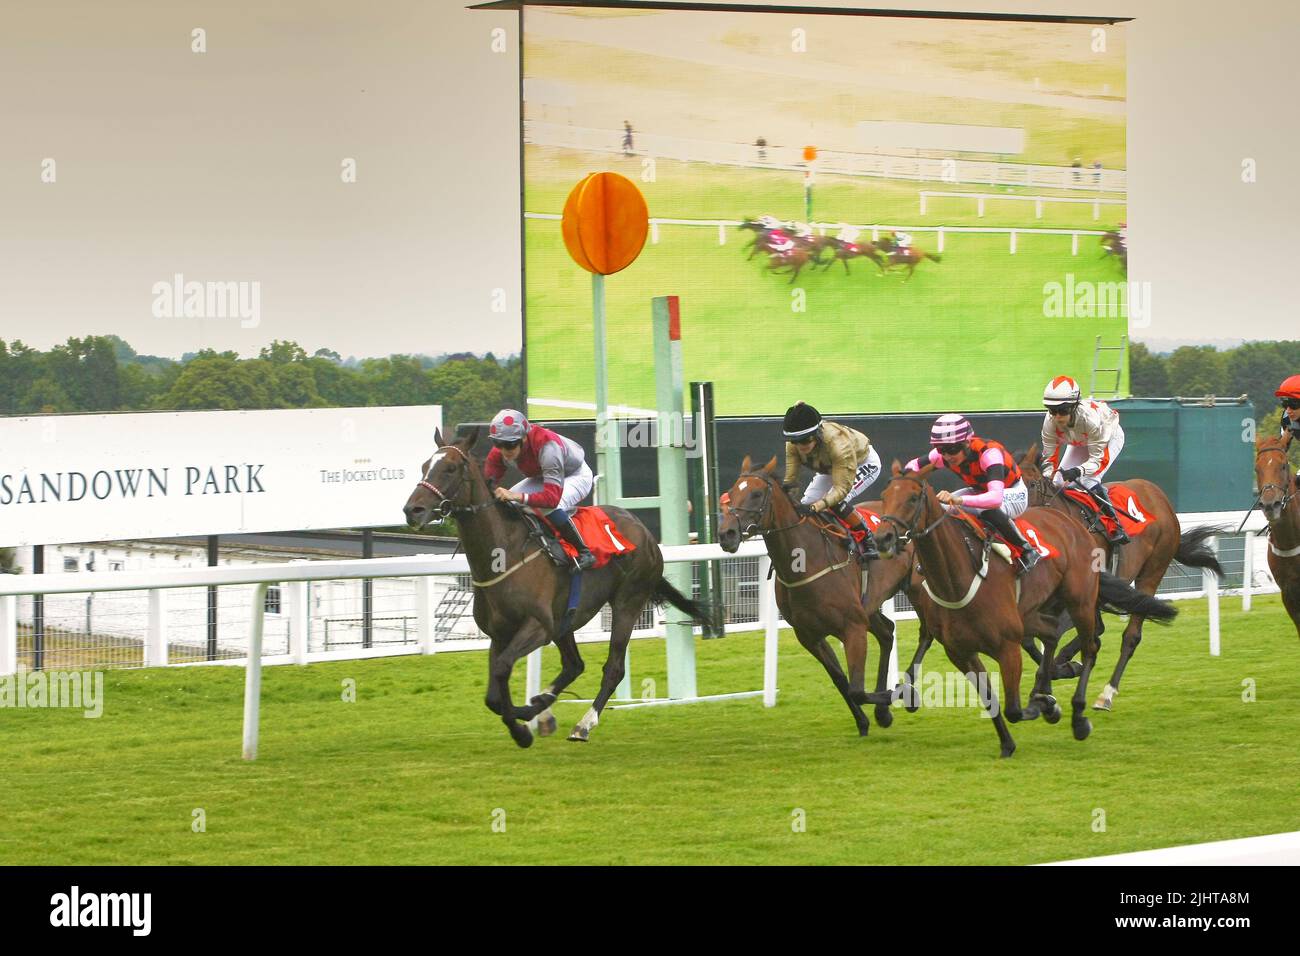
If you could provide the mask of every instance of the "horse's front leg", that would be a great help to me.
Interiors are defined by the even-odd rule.
[[[526,724],[519,721],[520,708],[516,708],[513,703],[509,683],[514,664],[520,659],[546,643],[547,631],[536,619],[528,619],[506,646],[495,649],[495,654],[489,656],[489,686],[487,702],[489,707],[499,714],[515,742],[522,748],[530,747],[534,737]],[[494,699],[498,707],[493,706]]]

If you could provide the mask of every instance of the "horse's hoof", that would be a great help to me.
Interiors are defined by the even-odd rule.
[[[557,729],[557,720],[553,714],[547,713],[537,717],[537,736],[546,737],[553,735]]]
[[[510,726],[510,732],[513,739],[520,748],[527,748],[531,746],[534,740],[533,735],[526,724],[517,723]]]
[[[537,708],[538,712],[544,711],[550,707],[555,701],[555,695],[544,693],[531,698],[529,702],[531,706]]]
[[[1086,718],[1073,720],[1073,734],[1076,740],[1082,741],[1088,737],[1092,730],[1091,722]]]
[[[858,726],[858,731],[859,737],[864,738],[868,736],[870,724],[868,723],[864,723]]]
[[[589,729],[581,726],[575,726],[566,740],[573,742],[587,742],[589,737]]]
[[[1112,709],[1112,701],[1104,696],[1099,696],[1092,706],[1094,710],[1110,712]]]
[[[892,725],[893,720],[892,711],[890,707],[886,705],[878,705],[875,709],[875,715],[878,725],[883,728],[887,728]]]
[[[1053,725],[1059,722],[1062,716],[1062,711],[1058,703],[1055,698],[1049,696],[1050,704],[1050,708],[1046,709],[1043,715],[1046,722]]]
[[[921,708],[921,696],[919,691],[914,684],[910,683],[901,684],[896,690],[897,696],[903,701],[905,709],[910,713],[914,713]]]
[[[1016,749],[1015,742],[1011,742],[1002,746],[1000,754],[1000,758],[1010,758],[1014,753]]]

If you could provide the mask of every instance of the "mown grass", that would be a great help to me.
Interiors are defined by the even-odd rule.
[[[0,795],[0,863],[120,864],[335,863],[1029,863],[1296,829],[1300,811],[1300,698],[1293,677],[1297,635],[1273,596],[1246,615],[1224,602],[1222,657],[1208,656],[1203,602],[1184,602],[1176,625],[1149,629],[1113,713],[1093,713],[1093,737],[1077,743],[1065,721],[1013,726],[1019,749],[1011,760],[998,760],[993,727],[970,708],[937,708],[906,715],[860,739],[817,662],[782,634],[779,706],[769,710],[754,700],[609,712],[585,746],[550,737],[519,751],[482,703],[486,657],[478,653],[270,668],[265,673],[261,757],[251,764],[239,759],[243,671],[224,667],[110,672],[103,718],[93,721],[67,710],[0,710],[8,768]],[[708,694],[760,686],[761,639],[747,634],[697,645],[700,691]],[[633,688],[665,682],[662,642],[633,645]],[[1107,677],[1118,647],[1118,621],[1111,621],[1090,699]],[[575,690],[586,697],[595,689],[604,648],[586,646],[588,669]],[[581,715],[582,705],[559,704],[562,733]],[[915,628],[901,626],[904,660],[914,646]],[[196,808],[205,813],[206,833],[191,830]],[[342,700],[346,680],[355,681],[356,703]],[[927,662],[935,669],[948,667],[937,650]],[[1105,813],[1105,832],[1094,831],[1098,810]],[[556,666],[549,648],[543,676]],[[492,829],[504,810],[505,833]],[[795,832],[798,810],[807,830]]]

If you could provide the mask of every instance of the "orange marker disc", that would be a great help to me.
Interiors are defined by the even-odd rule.
[[[648,210],[644,197],[634,183],[615,172],[592,173],[577,184],[567,198],[562,217],[562,235],[568,252],[578,265],[590,272],[608,275],[623,270],[634,261],[644,246],[649,231]]]

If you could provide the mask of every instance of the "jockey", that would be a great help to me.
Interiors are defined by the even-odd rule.
[[[797,480],[800,465],[806,465],[817,474],[808,485],[795,510],[802,516],[830,510],[853,530],[864,535],[858,556],[862,562],[879,557],[870,529],[850,502],[867,489],[881,473],[880,457],[865,435],[846,426],[824,420],[815,408],[802,401],[787,410],[783,423],[783,433],[786,440],[786,468],[783,483],[789,489]]]
[[[1280,425],[1282,434],[1291,433],[1293,441],[1300,440],[1300,375],[1292,375],[1282,382],[1275,394],[1279,399],[1282,409]],[[1296,477],[1296,484],[1300,487],[1300,471]]]
[[[813,237],[814,231],[808,223],[802,222],[792,222],[791,225],[792,232],[796,239],[809,239]]]
[[[933,447],[927,457],[928,462],[938,468],[949,468],[968,486],[955,492],[940,491],[937,496],[941,503],[975,514],[1022,550],[1022,573],[1033,567],[1041,559],[1038,551],[1023,535],[1013,520],[1027,509],[1029,494],[1014,458],[1001,443],[976,437],[970,423],[961,415],[947,414],[937,419],[931,430],[930,443]],[[917,458],[907,463],[904,470],[915,471],[921,469],[921,459]]]
[[[1081,390],[1076,380],[1059,375],[1046,385],[1043,400],[1047,412],[1044,418],[1041,435],[1044,478],[1050,478],[1058,488],[1069,482],[1076,482],[1094,498],[1103,512],[1115,522],[1117,530],[1110,538],[1112,543],[1123,544],[1130,540],[1120,523],[1102,479],[1123,448],[1125,437],[1118,414],[1105,403],[1095,400],[1081,401]]]
[[[905,232],[895,232],[891,233],[895,243],[895,251],[900,254],[905,253],[910,249],[913,239],[912,234]]]
[[[1127,244],[1127,223],[1125,221],[1119,223],[1117,233],[1120,244],[1126,248]]]
[[[846,245],[854,246],[862,230],[858,227],[845,224],[843,225],[836,238],[840,242]]]
[[[775,231],[782,229],[782,224],[776,217],[769,215],[764,215],[758,218],[758,222],[765,229],[769,231]]]
[[[504,408],[493,419],[488,431],[494,446],[488,455],[483,468],[484,477],[493,485],[505,475],[507,463],[512,463],[526,478],[510,489],[495,486],[494,495],[498,501],[515,502],[545,513],[565,540],[578,551],[577,562],[580,571],[594,566],[595,559],[570,516],[593,489],[593,476],[581,447],[575,442],[541,426],[530,424],[519,411]]]

